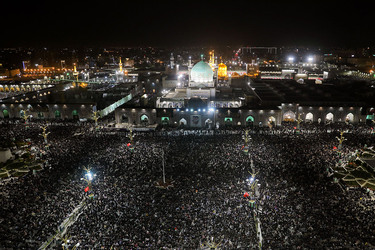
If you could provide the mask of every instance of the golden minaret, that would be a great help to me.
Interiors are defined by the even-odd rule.
[[[122,72],[123,71],[122,66],[121,58],[120,56],[119,67],[119,71]]]

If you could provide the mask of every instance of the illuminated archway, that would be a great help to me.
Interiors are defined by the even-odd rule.
[[[326,122],[333,122],[334,120],[334,115],[332,113],[328,113],[325,118],[326,120]]]
[[[73,110],[72,115],[74,120],[75,119],[79,119],[79,115],[77,110]]]
[[[296,117],[295,113],[291,111],[288,111],[284,113],[283,117],[283,121],[292,122],[294,122]]]
[[[305,118],[305,122],[313,122],[313,115],[310,111],[310,113],[307,113]]]
[[[347,115],[345,119],[346,123],[347,122],[353,123],[354,121],[354,115],[351,113],[347,114]]]
[[[61,118],[61,112],[58,110],[56,110],[55,113],[55,118]]]
[[[168,117],[162,117],[161,119],[162,125],[169,125],[170,118]]]
[[[250,115],[246,118],[246,122],[254,122],[254,117]]]
[[[143,114],[143,116],[142,114],[140,118],[141,124],[146,125],[150,124],[149,123],[149,117],[145,114]]]
[[[232,117],[225,117],[224,121],[226,125],[232,125],[233,119]]]
[[[208,118],[209,119],[206,119],[205,123],[205,127],[209,129],[211,129],[213,124],[212,120]]]
[[[3,112],[3,118],[9,118],[9,114],[8,110],[4,109]]]
[[[268,126],[271,128],[275,126],[276,124],[276,118],[272,116],[271,115],[268,119]],[[259,126],[262,126],[262,124],[259,124]]]
[[[248,117],[247,115],[246,122],[246,126],[253,127],[254,121],[254,117],[250,115]]]
[[[182,118],[181,120],[180,118],[179,125],[183,125],[186,126],[187,124],[187,120],[184,118]]]

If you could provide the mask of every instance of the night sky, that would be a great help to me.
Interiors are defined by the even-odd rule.
[[[0,46],[143,46],[218,46],[233,45],[256,46],[329,46],[354,47],[375,46],[374,18],[375,6],[371,1],[339,1],[283,1],[184,1],[180,0],[170,1],[125,1],[118,2],[107,0],[99,3],[92,1],[82,3],[68,0],[59,2],[45,1],[29,1],[25,3],[14,1],[4,8],[2,19]]]

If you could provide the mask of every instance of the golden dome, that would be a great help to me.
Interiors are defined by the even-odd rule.
[[[218,77],[227,77],[227,66],[225,64],[221,63],[218,65]]]
[[[231,77],[236,78],[240,77],[240,76],[237,72],[233,72],[235,73],[232,73]]]

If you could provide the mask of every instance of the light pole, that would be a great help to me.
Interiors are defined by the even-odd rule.
[[[247,128],[245,131],[245,135],[243,136],[244,142],[244,147],[243,145],[242,150],[244,154],[248,154],[249,148],[248,143],[249,139],[251,139],[249,135],[249,131]]]
[[[342,131],[340,133],[340,138],[338,137],[335,138],[339,141],[338,150],[341,150],[342,148],[342,143],[348,139],[344,138],[343,134],[346,132]]]
[[[255,188],[257,184],[258,180],[256,178],[257,173],[252,173],[248,172],[251,174],[251,177],[248,179],[247,180],[253,194],[255,197]]]
[[[90,170],[92,169],[90,168],[83,167],[86,172],[85,177],[80,179],[86,181],[87,185],[86,189],[85,187],[85,192],[87,192],[91,190],[92,190],[92,182],[93,178],[97,175],[96,174],[92,174]]]
[[[204,243],[201,243],[201,249],[221,249],[221,247],[222,243],[221,245],[222,240],[218,243],[217,243],[213,241],[213,236],[210,242],[209,240]]]
[[[98,127],[98,119],[100,118],[100,114],[99,111],[93,111],[92,119],[93,118],[95,122],[95,129],[99,128]]]
[[[155,186],[159,188],[167,189],[174,186],[174,181],[166,178],[165,169],[165,149],[161,147],[160,147],[152,149],[154,153],[156,153],[160,154],[162,159],[162,169],[163,175],[162,179],[155,182]]]
[[[162,149],[162,165],[163,179],[163,183],[165,184],[166,183],[165,178],[165,160],[164,153],[164,149]]]
[[[128,127],[129,131],[129,134],[126,136],[130,139],[130,143],[127,144],[127,147],[128,145],[130,151],[133,152],[135,147],[134,142],[134,137],[135,135],[133,134],[133,130],[131,126]]]
[[[22,119],[24,119],[25,123],[25,125],[27,125],[28,117],[29,119],[30,115],[27,115],[26,112],[28,110],[23,110],[22,115]]]
[[[154,151],[154,153],[160,153],[162,157],[162,168],[163,178],[162,176],[163,184],[167,183],[166,182],[165,177],[165,164],[164,149],[162,148],[155,148]]]
[[[304,120],[301,119],[301,115],[302,114],[298,113],[297,124],[297,131],[295,132],[300,132],[300,123]]]
[[[40,135],[44,138],[45,145],[46,144],[48,144],[47,136],[51,133],[50,132],[46,133],[46,130],[48,126],[47,125],[45,126],[40,126],[43,131]]]
[[[255,172],[254,166],[252,158],[250,163],[251,165],[252,172],[249,172],[251,176],[246,180],[251,190],[250,193],[252,194],[245,193],[244,197],[246,198],[250,196],[250,200],[249,202],[251,207],[255,209],[252,210],[253,214],[257,235],[259,242],[259,249],[263,248],[262,247],[262,236],[259,217],[258,219],[257,214],[257,206],[256,199],[259,195],[259,192],[257,195],[258,179],[257,181],[256,176],[259,172],[255,173]]]
[[[70,238],[72,237],[68,235],[64,237],[65,236],[62,236],[58,231],[57,238],[64,242],[63,243],[62,246],[63,250],[69,250],[68,244],[70,243]],[[72,250],[78,249],[76,248],[79,247],[80,244],[78,243],[74,246],[73,246]]]

